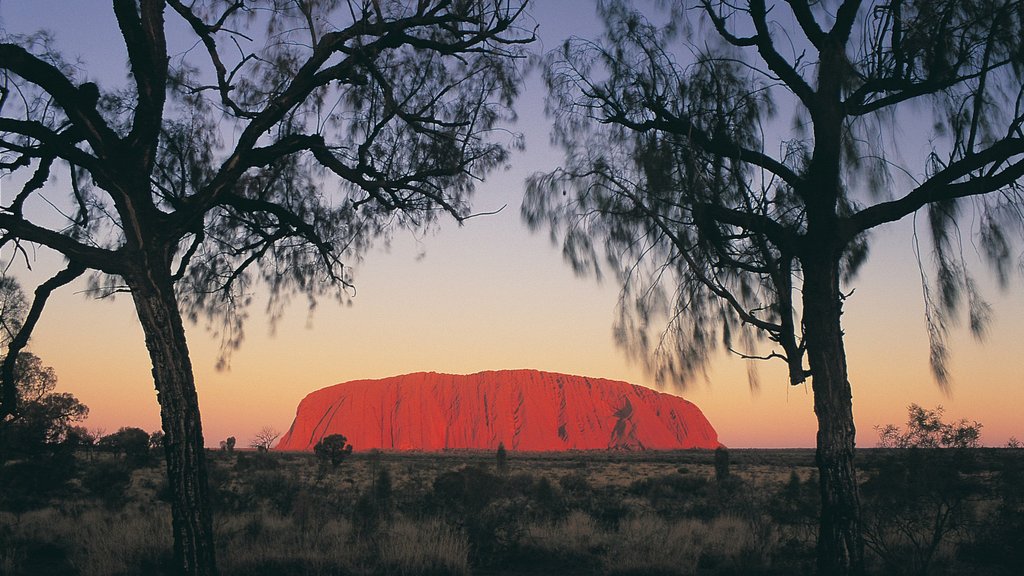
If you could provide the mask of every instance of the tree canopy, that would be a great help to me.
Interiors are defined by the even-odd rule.
[[[933,372],[941,383],[947,382],[947,330],[966,307],[969,329],[981,335],[991,314],[970,272],[967,242],[973,241],[1004,287],[1021,261],[1014,247],[1022,232],[1020,175],[1024,175],[1020,28],[1024,5],[1006,1],[785,2],[680,2],[659,20],[625,2],[598,1],[607,31],[601,40],[574,38],[550,55],[545,71],[555,123],[554,136],[567,152],[564,168],[533,177],[522,212],[531,227],[548,226],[564,240],[565,254],[578,271],[600,274],[603,260],[625,284],[615,335],[623,346],[667,382],[684,382],[703,369],[718,346],[753,359],[776,358],[789,362],[791,383],[801,383],[808,375],[800,296],[804,257],[820,225],[841,265],[843,282],[849,285],[868,255],[872,228],[920,213],[928,234],[914,235],[922,267]]]
[[[0,248],[11,248],[15,260],[31,265],[37,247],[57,253],[67,266],[37,288],[27,317],[8,349],[23,349],[50,293],[88,272],[94,294],[130,293],[143,329],[161,409],[178,569],[188,574],[216,574],[201,421],[183,319],[215,318],[226,351],[238,345],[255,283],[268,286],[272,317],[292,295],[346,297],[353,282],[347,262],[396,229],[430,227],[442,214],[460,221],[470,216],[469,198],[477,181],[504,163],[518,141],[500,128],[519,89],[520,63],[534,32],[523,27],[524,1],[401,0],[113,0],[112,5],[128,74],[126,83],[108,82],[63,58],[54,39],[46,33],[0,34],[0,175],[16,174],[17,189],[0,202]],[[5,369],[2,413],[17,410],[9,369]],[[59,200],[44,195],[58,174]]]
[[[811,380],[818,426],[817,454],[822,500],[817,559],[821,575],[863,572],[857,479],[854,466],[855,428],[841,317],[853,280],[868,255],[872,229],[921,213],[928,230],[927,241],[918,242],[932,369],[940,385],[948,384],[946,332],[966,308],[970,331],[981,336],[991,315],[964,256],[971,241],[1006,286],[1024,230],[1024,2],[1013,0],[746,1],[700,0],[666,3],[659,17],[623,0],[597,1],[606,28],[597,40],[573,38],[549,55],[545,68],[555,139],[566,152],[563,167],[530,179],[522,215],[533,228],[549,227],[577,272],[599,274],[605,258],[624,286],[614,333],[620,345],[650,368],[660,382],[681,384],[703,371],[719,346],[748,359],[784,360],[791,385]]]

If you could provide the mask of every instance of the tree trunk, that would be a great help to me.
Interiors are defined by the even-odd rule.
[[[818,422],[816,459],[820,480],[821,509],[817,547],[817,567],[819,576],[863,574],[863,543],[861,538],[859,496],[854,465],[855,431],[852,408],[852,394],[848,376],[841,324],[842,300],[839,284],[839,260],[828,255],[821,255],[814,261],[804,262],[804,284],[803,289],[805,333],[814,397],[814,409]]]
[[[183,326],[171,280],[166,271],[151,269],[125,278],[130,288],[152,362],[152,370],[161,412],[167,471],[171,496],[175,567],[182,575],[217,575],[202,428],[193,372]]]

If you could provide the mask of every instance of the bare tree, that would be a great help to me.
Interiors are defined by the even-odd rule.
[[[281,433],[271,426],[263,426],[254,436],[250,444],[251,447],[264,452],[269,450],[277,439],[281,436]]]
[[[497,130],[518,90],[517,63],[533,33],[518,26],[524,7],[517,1],[275,0],[185,2],[181,0],[113,0],[113,6],[130,75],[125,85],[99,86],[59,56],[47,34],[0,36],[0,172],[16,174],[17,190],[4,196],[0,215],[0,244],[28,264],[39,246],[65,257],[68,266],[37,289],[25,325],[11,343],[12,354],[24,346],[49,293],[92,270],[91,285],[97,295],[130,292],[150,353],[161,412],[171,496],[176,560],[182,574],[216,574],[201,422],[182,318],[216,317],[226,349],[237,346],[253,286],[261,281],[271,292],[271,315],[278,314],[290,295],[346,297],[352,281],[344,261],[398,228],[429,228],[442,214],[461,220],[469,216],[468,198],[477,180],[504,162],[515,139]],[[50,212],[34,207],[56,173],[62,173],[63,198],[47,194]],[[8,378],[1,408],[5,414],[17,408]]]
[[[982,335],[989,314],[962,255],[962,236],[974,232],[981,251],[1005,286],[1024,218],[1020,179],[1024,172],[1024,28],[1024,4],[1018,0],[741,1],[701,0],[674,3],[659,23],[653,23],[624,0],[598,1],[607,31],[601,40],[572,39],[549,56],[545,70],[557,138],[567,153],[564,168],[532,177],[522,211],[529,225],[551,228],[577,272],[599,272],[603,253],[624,285],[615,335],[632,356],[643,359],[661,382],[683,382],[702,371],[719,346],[748,359],[777,359],[786,362],[791,385],[811,379],[818,425],[817,454],[822,503],[817,550],[819,574],[860,573],[863,555],[854,460],[855,429],[841,318],[850,285],[868,252],[871,229],[925,212],[935,264],[935,282],[924,280],[932,368],[941,386],[947,385],[945,331],[966,305],[971,331]],[[906,134],[921,134],[926,153],[915,159],[911,148],[892,154],[886,144],[903,140]]]

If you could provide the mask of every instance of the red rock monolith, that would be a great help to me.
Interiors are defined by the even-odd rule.
[[[293,424],[275,448],[282,450],[310,451],[322,437],[343,433],[358,452],[372,449],[438,451],[448,449],[496,449],[500,442],[511,451],[551,451],[605,449],[658,449],[715,448],[720,445],[714,428],[696,406],[682,398],[624,382],[528,370],[506,370],[464,375],[417,373],[375,380],[356,380],[313,391],[300,402]]]

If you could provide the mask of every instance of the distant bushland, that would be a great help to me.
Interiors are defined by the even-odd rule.
[[[664,574],[668,575],[803,574],[813,571],[819,488],[812,450],[729,450],[729,474],[722,475],[722,455],[709,450],[657,451],[587,451],[510,454],[501,470],[492,451],[354,453],[327,475],[313,453],[210,450],[211,502],[217,512],[216,539],[223,575],[512,575],[532,574],[589,575]],[[0,511],[0,574],[37,574],[44,555],[54,559],[56,569],[82,576],[162,572],[172,556],[165,515],[168,486],[156,462],[140,467],[126,466],[124,455],[99,451],[78,460],[66,490],[41,496],[32,509]],[[960,497],[956,530],[946,533],[924,566],[914,557],[868,551],[869,574],[1013,574],[1020,556],[1024,509],[1024,451],[1012,449],[970,449],[966,460],[944,451],[938,455],[950,472],[917,492],[923,498]],[[915,469],[913,451],[897,449],[861,449],[858,459],[872,525],[882,530],[916,510],[927,511],[920,499],[895,508],[909,486],[890,480],[902,470]],[[922,537],[930,527],[918,524]]]

